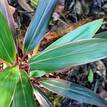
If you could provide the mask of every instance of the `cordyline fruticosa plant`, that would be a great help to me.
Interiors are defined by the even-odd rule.
[[[9,66],[3,70],[0,74],[0,107],[37,107],[36,104],[34,94],[42,107],[52,107],[52,105],[48,98],[44,93],[43,91],[44,87],[51,91],[78,101],[82,103],[94,104],[95,105],[107,107],[107,102],[96,94],[90,90],[82,86],[72,83],[71,82],[59,79],[47,78],[39,78],[41,77],[47,73],[52,73],[60,69],[71,66],[83,64],[99,60],[103,58],[107,57],[107,40],[103,38],[103,37],[107,36],[105,33],[104,36],[97,36],[96,34],[96,38],[92,38],[103,23],[103,19],[98,19],[89,23],[86,24],[67,34],[63,37],[59,39],[55,42],[49,46],[43,51],[37,55],[31,57],[28,62],[25,62],[25,57],[37,46],[44,34],[48,24],[49,19],[54,8],[56,4],[56,0],[39,0],[39,2],[36,13],[33,18],[29,26],[25,36],[24,43],[24,53],[25,53],[23,57],[20,61],[18,60],[17,51],[11,31],[4,16],[0,13],[0,58],[4,63],[8,63]],[[27,72],[26,70],[26,66],[29,68]]]

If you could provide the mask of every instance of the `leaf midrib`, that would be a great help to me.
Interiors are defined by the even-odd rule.
[[[26,96],[24,90],[22,77],[20,72],[19,76],[19,79],[21,83],[22,90],[23,94],[26,107],[29,107],[27,105]],[[22,70],[22,72],[23,72],[23,71]]]
[[[78,54],[82,51],[80,50],[81,51],[72,52],[68,53],[65,55],[54,57],[49,58],[40,60],[34,61],[31,62],[30,65],[37,63],[43,62],[55,59],[65,57],[65,56]],[[90,51],[85,51],[81,53],[84,53],[89,52],[89,53],[93,52],[93,50]],[[107,50],[107,49],[102,50],[104,51]],[[89,47],[91,46],[86,46]],[[95,51],[97,50],[94,50],[94,52]],[[96,49],[98,50],[100,49]],[[35,58],[35,60],[36,60],[36,59]]]
[[[46,9],[45,9],[40,21],[40,22],[37,27],[36,30],[37,31],[34,31],[33,37],[32,37],[27,49],[26,52],[29,50],[30,45],[32,42],[35,36],[35,34],[36,34],[38,30],[40,25],[41,25],[42,19],[44,18],[46,10],[47,10],[49,5],[50,5],[51,0],[50,1],[48,5],[47,5]]]

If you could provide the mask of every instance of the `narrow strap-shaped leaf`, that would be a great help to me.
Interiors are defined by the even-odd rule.
[[[53,107],[47,96],[44,94],[46,93],[44,93],[37,87],[34,88],[34,93],[36,97],[36,98],[40,104],[41,106],[42,107]]]
[[[42,80],[41,83],[44,87],[48,89],[61,95],[63,95],[70,98],[78,101],[82,103],[92,104],[97,105],[102,107],[106,107],[107,105],[107,101],[105,101],[105,100],[101,98],[96,94],[92,91],[82,86],[63,80],[59,79],[44,79],[46,80]]]
[[[49,50],[43,52],[38,55],[31,58],[29,62],[30,64],[30,70],[33,71],[38,69],[39,70],[43,70],[47,72],[51,72],[67,67],[77,65],[83,64],[99,60],[104,58],[107,57],[107,40],[105,39],[92,39],[88,40],[82,40],[74,42],[68,43],[65,44],[58,47],[53,48]]]
[[[27,32],[25,36],[24,45],[24,49],[26,53],[33,50],[38,43],[39,43],[45,32],[48,24],[49,19],[54,8],[57,1],[58,0],[39,0],[39,2],[36,13],[33,18],[33,19],[30,24],[28,28]]]
[[[19,79],[17,85],[13,99],[13,102],[11,107],[36,107],[33,95],[33,90],[31,84],[27,75],[24,71],[20,71]]]
[[[100,38],[107,39],[107,31],[103,32],[102,32],[95,35],[94,38]]]
[[[94,21],[93,21],[81,26],[75,30],[73,31],[72,31],[59,39],[47,47],[45,50],[51,49],[57,46],[59,46],[68,42],[75,41],[73,40],[85,39],[92,38],[101,26],[103,22],[103,19],[98,19]]]
[[[9,63],[13,63],[15,61],[16,57],[16,52],[15,45],[12,35],[11,30],[10,30],[6,20],[2,14],[1,13],[0,11],[0,59],[1,59]]]
[[[16,28],[15,23],[14,19],[12,15],[13,15],[11,12],[10,8],[9,7],[8,1],[6,0],[0,0],[0,10],[1,12],[6,18],[10,27],[11,27],[12,31],[15,32],[15,26]],[[1,21],[0,20],[0,22],[1,22]]]
[[[12,101],[15,90],[17,83],[19,75],[19,73],[18,68],[14,67],[12,68],[7,68],[2,72],[0,74],[0,107],[10,107],[10,105]]]

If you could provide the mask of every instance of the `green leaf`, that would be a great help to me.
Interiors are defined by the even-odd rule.
[[[16,57],[16,52],[15,45],[12,35],[11,30],[10,30],[6,20],[4,16],[0,13],[0,59],[6,61],[8,63],[13,63],[15,61]]]
[[[92,38],[101,26],[103,22],[103,19],[100,19],[93,21],[81,26],[78,28],[76,30],[72,31],[59,39],[46,48],[45,50],[51,49],[57,46],[59,46],[68,42],[69,42],[81,39],[85,39]]]
[[[95,35],[94,38],[100,38],[107,39],[107,31],[103,32],[102,32]]]
[[[36,71],[30,72],[30,76],[31,78],[34,77],[32,78],[39,77],[43,76],[43,75],[47,72],[39,70],[34,70]]]
[[[33,8],[36,8],[38,4],[38,1],[40,0],[31,0],[31,3],[30,3]]]
[[[20,72],[19,79],[17,85],[13,99],[12,107],[36,107],[35,104],[34,98],[33,95],[33,90],[29,79],[26,73],[27,72],[21,71]]]
[[[0,107],[10,107],[10,105],[12,101],[15,90],[17,83],[19,75],[19,72],[17,68],[15,67],[11,67],[13,68],[7,68],[2,72],[0,74]]]
[[[92,83],[94,79],[94,74],[91,68],[88,75],[88,82]]]
[[[82,86],[66,81],[59,79],[44,79],[46,80],[42,80],[41,83],[44,87],[48,89],[61,95],[63,95],[70,98],[78,101],[82,103],[92,104],[100,106],[107,106],[107,101],[105,101],[105,100],[101,98],[96,94],[92,91]]]
[[[47,27],[48,26],[48,22],[50,18],[52,12],[56,4],[57,0],[39,0],[39,2],[36,13],[33,18],[33,19],[30,24],[28,28],[27,32],[25,36],[24,45],[24,49],[26,53],[27,53],[33,50],[37,45],[40,41],[44,35]]]
[[[37,87],[34,88],[34,93],[36,97],[36,98],[40,104],[41,106],[42,107],[53,107],[47,96],[48,95],[44,95],[46,94],[44,93]]]
[[[43,52],[38,55],[31,58],[29,62],[30,66],[30,70],[33,71],[38,69],[39,70],[43,70],[47,72],[51,72],[67,67],[77,65],[83,64],[99,60],[107,57],[107,48],[104,47],[107,47],[107,40],[105,39],[91,39],[89,40],[82,40],[74,42],[68,43],[65,44],[51,49]]]

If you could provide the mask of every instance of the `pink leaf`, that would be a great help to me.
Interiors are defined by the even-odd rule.
[[[11,27],[12,31],[15,32],[16,24],[13,17],[13,14],[15,10],[16,9],[10,6],[9,5],[7,1],[8,0],[0,0],[0,10],[2,13],[6,18],[10,27]]]

